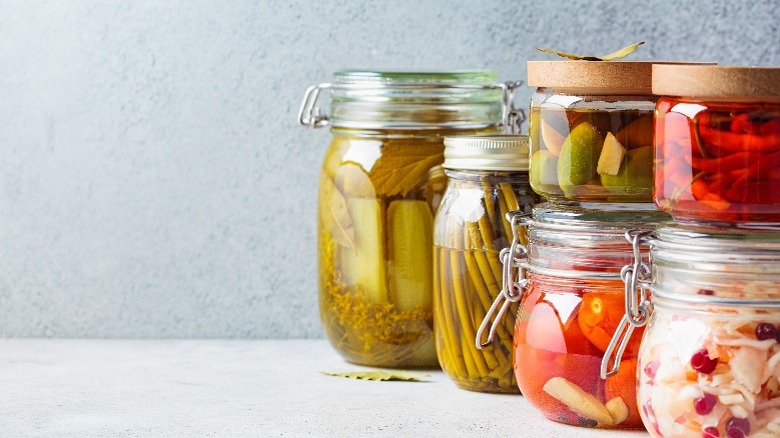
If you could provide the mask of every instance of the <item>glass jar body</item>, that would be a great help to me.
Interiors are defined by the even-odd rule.
[[[529,135],[532,155],[530,173],[531,185],[535,191],[551,200],[565,200],[589,202],[652,202],[653,174],[653,113],[656,98],[649,95],[620,96],[591,94],[548,88],[538,88],[532,98],[529,119]]]
[[[603,355],[624,313],[624,284],[620,279],[600,280],[555,277],[529,274],[530,284],[521,302],[514,333],[515,355],[515,372],[519,388],[528,401],[548,418],[554,421],[579,426],[609,428],[642,428],[636,401],[635,384],[639,338],[634,338],[629,344],[621,362],[620,373],[606,380],[600,379],[600,368]]]
[[[638,400],[643,421],[648,430],[654,437],[751,436],[780,436],[780,346],[779,339],[765,333],[780,331],[780,309],[744,308],[724,308],[716,306],[698,305],[686,308],[662,305],[658,299],[641,344],[638,367]],[[780,283],[775,283],[775,291],[780,293]]]
[[[396,367],[436,367],[437,363],[432,332],[433,218],[446,186],[446,178],[438,166],[443,160],[443,136],[454,133],[448,130],[392,131],[363,131],[348,129],[332,129],[333,139],[324,161],[319,188],[318,242],[319,250],[319,307],[324,330],[333,347],[348,361],[362,365]],[[497,127],[477,131],[456,131],[460,134],[496,133]]]
[[[502,287],[501,265],[499,259],[500,250],[508,246],[512,238],[512,231],[505,217],[509,211],[529,211],[539,198],[529,187],[527,172],[454,171],[448,170],[449,184],[434,223],[434,335],[439,363],[444,371],[459,387],[470,390],[500,393],[519,393],[512,366],[513,354],[511,338],[517,305],[513,306],[499,327],[499,338],[483,350],[478,350],[475,345],[476,330]]]
[[[655,202],[661,208],[671,213],[677,221],[698,222],[761,223],[780,223],[780,150],[780,102],[749,102],[741,103],[717,101],[711,102],[686,98],[662,97],[657,104],[655,131],[655,144],[658,161],[655,172]]]

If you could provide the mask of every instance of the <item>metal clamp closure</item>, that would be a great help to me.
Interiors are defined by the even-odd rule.
[[[515,107],[515,91],[524,83],[521,81],[508,81],[502,84],[503,100],[503,125],[505,133],[510,134],[519,134],[521,131],[521,125],[526,119],[526,115],[523,109]]]
[[[306,91],[300,108],[298,114],[298,121],[300,125],[316,128],[324,127],[329,125],[330,121],[327,115],[322,114],[320,108],[316,106],[316,103],[321,91],[332,88],[332,84],[328,83],[324,83],[318,85],[310,86]]]
[[[477,331],[475,341],[476,348],[480,350],[490,345],[494,340],[499,326],[511,304],[520,301],[523,295],[523,291],[527,286],[529,281],[525,276],[525,260],[527,256],[527,247],[520,243],[517,227],[529,225],[526,220],[531,214],[517,212],[508,212],[505,218],[511,223],[512,237],[511,247],[502,249],[499,256],[502,264],[502,289],[487,312]],[[489,333],[484,343],[482,340],[486,331]]]
[[[606,350],[601,364],[600,373],[602,380],[618,373],[621,360],[633,332],[635,328],[645,326],[652,311],[652,305],[647,294],[651,273],[650,266],[642,261],[640,247],[643,242],[653,235],[652,231],[630,230],[626,232],[626,238],[632,245],[634,262],[621,270],[621,277],[625,284],[625,313],[614,334]],[[615,360],[610,368],[610,362],[614,352]]]

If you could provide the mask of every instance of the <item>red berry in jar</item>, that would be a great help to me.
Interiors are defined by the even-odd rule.
[[[717,403],[717,399],[713,394],[705,393],[704,395],[694,400],[694,407],[696,411],[699,415],[706,415],[710,413],[714,408]]]
[[[778,335],[777,329],[774,325],[767,323],[761,323],[757,325],[755,333],[757,339],[761,341],[771,339],[776,339]]]
[[[702,437],[705,438],[719,438],[720,436],[719,430],[715,427],[710,426],[703,429],[703,432]]]
[[[690,362],[693,369],[702,374],[711,374],[715,369],[718,363],[718,358],[713,359],[709,357],[706,349],[701,349],[695,353],[692,357]]]
[[[746,419],[738,418],[734,417],[729,420],[726,425],[727,437],[732,438],[742,438],[747,437],[750,431],[750,422]]]

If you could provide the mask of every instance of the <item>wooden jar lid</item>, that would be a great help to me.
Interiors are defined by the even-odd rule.
[[[564,60],[560,61],[528,61],[527,67],[528,75],[528,85],[535,87],[545,87],[569,89],[597,89],[600,94],[652,94],[652,62],[646,61],[595,61]]]
[[[573,90],[586,90],[594,94],[615,95],[623,94],[642,95],[652,95],[653,65],[661,64],[680,65],[696,64],[690,63],[667,61],[594,61],[562,60],[560,61],[527,61],[528,86]]]
[[[731,98],[737,100],[753,100],[763,98],[773,100],[780,100],[780,67],[717,66],[713,65],[654,65],[653,69],[652,92],[657,95],[706,98]]]

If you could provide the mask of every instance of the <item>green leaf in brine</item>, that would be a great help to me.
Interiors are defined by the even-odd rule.
[[[431,375],[405,371],[366,371],[364,372],[343,372],[339,373],[325,372],[321,372],[322,374],[330,376],[343,377],[362,380],[383,381],[422,381],[422,379],[428,377]]]
[[[554,54],[561,57],[573,60],[602,61],[609,61],[615,59],[620,59],[625,57],[634,52],[639,46],[645,43],[642,41],[628,46],[608,55],[598,57],[596,56],[584,56],[567,53],[544,48],[537,48],[538,51]]]

